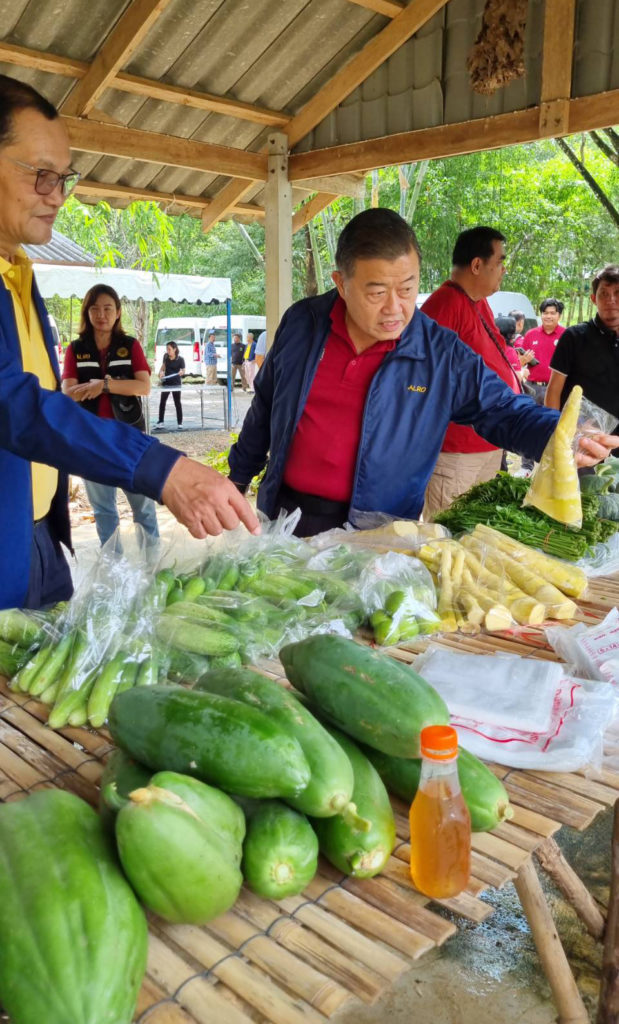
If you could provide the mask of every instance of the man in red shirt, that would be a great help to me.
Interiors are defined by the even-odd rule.
[[[535,397],[538,404],[543,404],[546,390],[550,377],[550,363],[558,341],[565,329],[558,323],[564,308],[564,304],[556,298],[547,298],[540,303],[540,311],[542,326],[529,330],[524,337],[523,346],[526,350],[532,350],[534,357],[538,360],[538,364],[530,367],[529,383],[535,385],[538,393]]]
[[[505,236],[494,228],[479,226],[462,232],[457,238],[453,252],[451,277],[430,295],[421,310],[442,326],[450,328],[482,358],[487,367],[495,372],[516,393],[520,393],[520,384],[506,354],[506,344],[496,325],[486,298],[498,290],[505,272]],[[447,429],[440,454],[427,488],[423,513],[425,519],[429,519],[476,483],[491,479],[500,470],[502,452],[479,435],[472,427],[459,425],[452,422]]]

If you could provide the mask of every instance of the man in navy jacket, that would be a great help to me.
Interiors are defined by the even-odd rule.
[[[70,548],[67,475],[72,473],[143,494],[162,502],[199,538],[236,527],[241,520],[252,532],[260,529],[255,515],[236,488],[223,476],[121,423],[99,421],[59,391],[58,366],[46,311],[32,275],[32,267],[20,245],[49,242],[56,213],[80,176],[71,169],[68,136],[55,108],[31,87],[0,74],[0,608],[16,606],[40,607],[71,595],[71,575],[60,543]],[[103,389],[105,380],[92,385]]]
[[[438,325],[415,308],[419,284],[420,252],[413,230],[395,212],[385,209],[370,209],[356,216],[342,231],[336,253],[335,290],[294,304],[284,315],[265,362],[255,380],[255,396],[229,460],[231,478],[241,490],[268,464],[258,495],[258,507],[272,519],[282,510],[302,509],[296,534],[306,536],[349,522],[361,523],[360,513],[383,513],[392,517],[419,518],[426,488],[450,421],[471,425],[494,445],[538,459],[557,423],[557,412],[538,407],[531,399],[514,393],[455,333]],[[582,438],[577,458],[580,465],[591,465],[605,457],[619,439],[600,434],[598,439]]]

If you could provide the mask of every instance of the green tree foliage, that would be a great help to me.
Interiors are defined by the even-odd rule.
[[[566,324],[590,316],[589,285],[593,270],[616,257],[618,233],[611,216],[564,153],[550,140],[526,145],[380,170],[367,177],[365,200],[338,199],[293,238],[293,294],[295,299],[330,288],[336,239],[344,224],[358,211],[375,203],[401,212],[415,227],[423,252],[421,292],[433,291],[449,274],[454,241],[459,231],[479,223],[499,227],[507,236],[508,262],[504,288],[525,293],[536,306],[544,296],[554,295],[566,302]],[[231,221],[220,223],[204,235],[199,219],[188,216],[170,217],[154,203],[134,203],[125,210],[112,209],[106,202],[87,207],[72,196],[58,215],[58,228],[95,255],[97,264],[232,278],[232,313],[264,313],[264,228],[257,222],[240,227]],[[574,136],[567,141],[615,207],[619,207],[619,177],[614,156],[614,132],[603,136],[607,152],[590,135]],[[157,320],[164,316],[217,314],[226,309],[165,302],[151,304],[149,321],[143,326],[144,310],[126,303],[129,326],[138,325],[152,341]],[[69,333],[68,301],[54,300],[49,304],[65,335]],[[77,312],[73,310],[72,332],[74,336]]]

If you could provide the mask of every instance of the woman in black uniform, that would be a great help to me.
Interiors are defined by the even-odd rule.
[[[164,417],[167,401],[170,391],[165,389],[175,388],[172,393],[176,411],[178,428],[181,429],[183,417],[180,390],[175,390],[180,388],[185,371],[185,361],[179,354],[178,345],[174,342],[169,342],[166,346],[166,353],[159,371],[162,389],[160,400],[158,419],[154,429],[161,429],[164,424]]]

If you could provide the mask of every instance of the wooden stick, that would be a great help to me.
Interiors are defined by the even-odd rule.
[[[600,992],[597,1019],[597,1024],[619,1024],[619,801],[615,802],[611,865],[611,880],[608,917],[605,935]]]
[[[605,925],[605,919],[598,905],[580,878],[566,860],[553,837],[545,840],[536,850],[536,855],[542,867],[552,879],[583,922],[590,934],[596,939],[601,939],[604,933]]]
[[[519,870],[514,884],[531,930],[544,972],[550,985],[559,1014],[558,1024],[589,1024],[589,1017],[577,987],[540,884],[532,859],[528,858]]]

